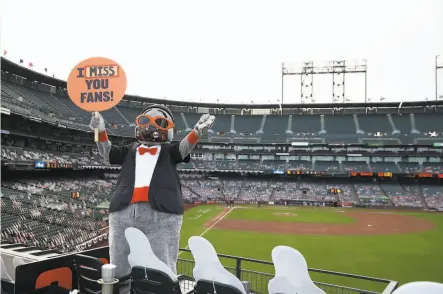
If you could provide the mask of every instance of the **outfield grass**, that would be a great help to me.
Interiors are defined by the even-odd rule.
[[[227,254],[271,261],[271,252],[274,247],[280,245],[286,245],[298,249],[305,257],[309,267],[363,275],[396,280],[402,283],[414,281],[428,281],[443,282],[443,214],[437,213],[400,213],[427,219],[436,224],[435,230],[418,233],[390,235],[362,236],[331,236],[267,234],[252,232],[218,230],[213,228],[208,231],[203,226],[204,222],[209,220],[222,210],[222,206],[213,205],[196,207],[185,213],[182,231],[181,247],[186,247],[188,238],[194,235],[199,235],[206,231],[203,237],[207,238],[214,246],[218,253]],[[269,220],[276,221],[272,212],[290,211],[307,217],[311,216],[319,220],[323,219],[333,221],[331,209],[325,208],[303,208],[294,210],[277,208],[273,209],[263,207],[246,209],[236,208],[226,217],[259,220]],[[312,273],[313,280],[375,290],[381,289],[368,282],[358,282],[345,278],[321,276]],[[272,267],[255,264],[244,264],[242,267],[259,271],[273,272]],[[334,212],[339,221],[346,221],[341,214]],[[188,254],[182,254],[180,258],[193,258]],[[223,264],[233,266],[231,262],[223,260]],[[194,219],[197,215],[201,215],[198,219]]]
[[[345,224],[354,222],[354,219],[341,213],[337,213],[337,209],[317,208],[308,208],[310,209],[302,208],[298,209],[294,208],[290,209],[280,208],[271,209],[267,208],[259,208],[248,206],[249,207],[235,209],[225,218],[234,219],[276,222],[296,222],[319,223],[334,223]]]
[[[223,211],[224,206],[215,205],[211,205],[203,206],[204,205],[195,207],[190,210],[186,211],[185,215],[184,215],[180,241],[180,248],[186,248],[188,245],[188,239],[192,236],[198,236],[203,233],[207,229],[204,227],[204,223],[209,221],[213,218],[219,213]]]

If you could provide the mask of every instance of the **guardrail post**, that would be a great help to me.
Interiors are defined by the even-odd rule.
[[[237,278],[241,280],[241,260],[240,258],[236,258],[236,274]]]

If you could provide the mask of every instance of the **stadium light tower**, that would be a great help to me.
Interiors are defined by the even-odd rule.
[[[437,55],[435,58],[435,97],[436,101],[437,101],[443,97],[443,94],[439,96],[439,87],[438,78],[440,73],[443,68],[443,59],[441,55]]]
[[[341,103],[352,102],[346,96],[345,80],[346,75],[353,74],[364,74],[365,85],[364,88],[364,94],[365,104],[367,101],[367,60],[357,61],[335,60],[314,65],[314,62],[310,61],[299,64],[282,63],[282,83],[281,96],[282,105],[284,102],[284,79],[286,75],[300,75],[301,103],[315,103],[314,94],[314,75],[322,75],[326,74],[332,76],[332,103]]]

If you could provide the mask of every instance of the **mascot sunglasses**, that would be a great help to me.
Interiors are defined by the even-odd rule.
[[[155,126],[160,130],[161,130],[165,131],[175,127],[174,123],[170,120],[162,116],[157,116],[153,117],[145,114],[142,114],[136,117],[136,125],[140,127],[145,127],[150,125],[154,125]]]

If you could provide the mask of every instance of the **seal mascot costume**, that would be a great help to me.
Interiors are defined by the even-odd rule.
[[[104,120],[101,114],[97,117],[93,116],[89,125],[91,129],[99,128],[99,140],[97,144],[99,152],[106,162],[123,166],[110,203],[109,233],[110,262],[116,265],[116,277],[120,278],[129,274],[131,270],[128,260],[130,249],[124,234],[126,228],[134,227],[142,231],[147,237],[155,255],[167,265],[175,274],[178,255],[180,232],[182,224],[184,209],[179,176],[177,170],[177,163],[190,162],[190,154],[202,134],[210,128],[215,120],[214,116],[207,114],[202,115],[192,131],[179,143],[172,143],[175,125],[172,113],[168,108],[162,105],[152,105],[147,108],[136,119],[135,135],[137,142],[124,146],[113,146],[108,138]],[[120,293],[129,293],[131,285],[127,282],[120,287]]]

